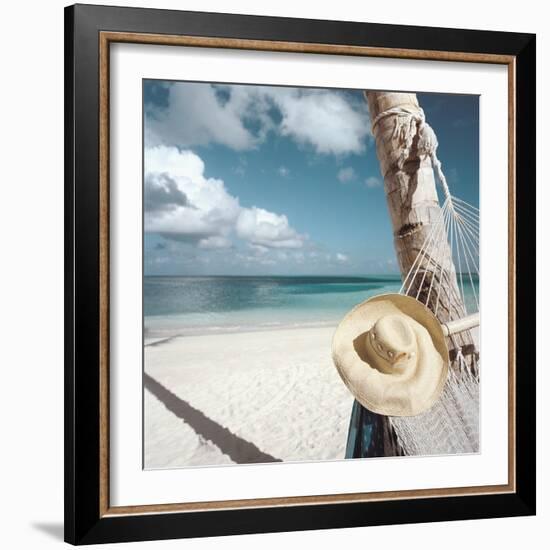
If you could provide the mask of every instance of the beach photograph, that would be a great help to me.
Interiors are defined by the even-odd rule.
[[[159,469],[418,455],[475,453],[479,451],[479,96],[415,92],[389,92],[176,81],[143,80],[143,468]]]

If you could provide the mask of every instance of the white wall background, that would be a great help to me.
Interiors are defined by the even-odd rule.
[[[0,233],[0,343],[1,370],[0,403],[0,502],[1,546],[9,549],[61,547],[62,543],[63,495],[63,220],[63,8],[66,2],[28,0],[24,2],[5,2],[0,10],[3,23],[1,35],[2,81],[0,87],[0,146],[1,154]],[[538,517],[247,536],[197,540],[139,543],[144,548],[237,549],[268,548],[390,547],[429,550],[444,546],[447,550],[489,546],[504,550],[527,546],[543,549],[550,535],[550,476],[547,472],[550,400],[545,398],[550,378],[544,371],[547,361],[543,344],[550,326],[542,312],[550,306],[542,287],[550,269],[550,233],[543,221],[543,205],[550,200],[547,166],[543,165],[550,143],[543,125],[550,126],[550,115],[542,110],[543,99],[550,94],[548,72],[550,65],[550,20],[542,2],[535,0],[488,2],[464,0],[450,4],[435,0],[378,2],[318,2],[232,0],[144,1],[102,1],[109,4],[405,24],[528,32],[538,34],[538,245],[538,339],[539,343],[538,386]]]

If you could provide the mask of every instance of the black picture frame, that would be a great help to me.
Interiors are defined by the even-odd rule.
[[[83,544],[284,531],[531,515],[535,514],[535,432],[535,186],[535,87],[536,35],[527,34],[345,22],[85,5],[76,5],[65,8],[65,489],[65,541],[74,544]],[[434,497],[360,502],[327,503],[199,511],[114,515],[102,512],[100,490],[101,447],[100,442],[100,253],[100,33],[104,31],[288,42],[300,44],[322,44],[436,52],[463,52],[475,54],[495,54],[512,57],[515,73],[515,214],[515,294],[511,298],[515,308],[515,357],[521,357],[522,367],[515,372],[515,490],[509,493]]]

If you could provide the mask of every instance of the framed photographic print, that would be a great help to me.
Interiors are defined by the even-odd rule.
[[[535,255],[535,36],[525,34],[80,5],[66,8],[66,200],[65,529],[67,542],[81,544],[526,515],[535,514]]]

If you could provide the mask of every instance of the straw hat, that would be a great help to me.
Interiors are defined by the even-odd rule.
[[[430,310],[414,298],[398,294],[386,294],[374,297],[358,305],[348,313],[338,326],[332,342],[332,356],[341,378],[358,401],[368,409],[376,413],[392,416],[413,416],[428,410],[439,398],[447,378],[449,357],[443,330],[440,323]]]

